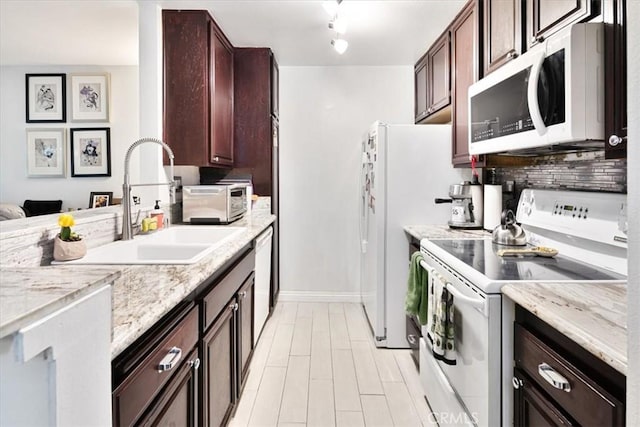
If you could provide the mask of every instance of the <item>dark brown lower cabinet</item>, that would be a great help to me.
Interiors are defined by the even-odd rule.
[[[526,375],[516,368],[514,371],[514,380],[518,385],[515,391],[514,398],[516,405],[514,413],[514,426],[546,427],[547,426],[573,426],[575,424],[565,417],[559,409],[555,406],[553,401],[549,399],[542,393],[537,388],[533,383],[526,379]]]
[[[236,397],[236,372],[235,326],[234,315],[237,309],[237,305],[234,298],[222,313],[214,324],[202,339],[201,350],[203,364],[201,389],[203,401],[201,415],[204,426],[220,426],[226,423],[231,413]]]
[[[600,426],[621,427],[625,425],[625,398],[626,378],[621,374],[565,336],[519,306],[516,310],[517,321],[514,327],[514,351],[515,365],[513,381],[514,393],[514,426]]]
[[[240,383],[238,389],[238,398],[239,396],[249,371],[249,364],[253,350],[253,330],[254,292],[255,276],[252,274],[244,283],[238,292],[237,299],[239,308],[237,317],[238,321],[237,325],[239,353],[239,377]]]
[[[196,426],[197,422],[198,396],[197,391],[198,377],[197,373],[200,363],[197,349],[195,349],[187,356],[187,363],[184,363],[161,394],[156,400],[156,404],[152,406],[146,415],[138,425],[151,426]]]

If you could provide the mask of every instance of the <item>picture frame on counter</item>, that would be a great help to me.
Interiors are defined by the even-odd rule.
[[[113,192],[91,192],[90,197],[89,208],[95,208],[104,207],[112,205],[113,196]]]
[[[25,74],[26,123],[62,123],[66,122],[66,74]]]
[[[65,161],[66,157],[65,148],[65,129],[51,129],[27,129],[27,173],[28,177],[45,177],[49,178],[60,177],[65,177]]]
[[[90,74],[74,74],[70,75],[71,98],[71,121],[76,122],[84,121],[99,122],[109,122],[109,89],[110,77],[108,73],[92,73]]]
[[[71,142],[70,146],[71,156],[71,177],[111,177],[110,128],[71,128]]]

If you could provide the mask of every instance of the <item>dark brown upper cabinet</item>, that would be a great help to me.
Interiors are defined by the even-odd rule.
[[[173,149],[175,156],[175,164],[184,165],[229,167],[233,165],[233,105],[234,99],[233,82],[233,47],[207,11],[199,10],[180,11],[176,10],[163,10],[164,98],[164,139]]]
[[[414,79],[415,99],[414,103],[415,109],[415,123],[421,122],[427,115],[427,89],[428,85],[427,80],[427,58],[425,54],[414,67]]]
[[[622,158],[627,156],[627,78],[626,71],[627,67],[626,54],[627,50],[626,33],[626,0],[608,0],[603,3],[603,15],[605,23],[604,35],[605,39],[605,135],[606,142],[605,153],[606,158]]]
[[[479,79],[479,37],[478,22],[479,13],[477,1],[469,1],[450,27],[451,41],[451,64],[452,72],[455,77],[452,81],[452,162],[455,167],[467,167],[471,164],[468,147],[468,88]],[[482,166],[482,155],[477,166]]]
[[[526,19],[526,43],[531,47],[557,31],[573,23],[584,21],[600,13],[599,0],[526,0],[527,4]]]
[[[523,4],[522,0],[489,0],[484,2],[484,20],[483,43],[484,47],[483,64],[483,75],[486,75],[513,59],[519,56],[522,52],[522,20]]]
[[[449,30],[446,30],[414,67],[415,79],[415,122],[447,122],[451,119],[449,114],[443,119],[440,111],[451,104],[451,95],[450,46]]]

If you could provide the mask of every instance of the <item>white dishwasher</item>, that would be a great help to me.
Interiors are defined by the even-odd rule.
[[[271,255],[272,245],[273,227],[269,227],[266,231],[261,234],[256,240],[255,249],[256,247],[255,270],[254,317],[254,344],[256,343],[269,313],[270,288],[271,270]]]

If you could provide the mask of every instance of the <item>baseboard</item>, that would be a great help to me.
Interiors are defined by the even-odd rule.
[[[307,291],[288,291],[280,290],[278,298],[279,301],[304,302],[336,302],[359,303],[361,302],[361,295],[357,292],[329,292]]]

